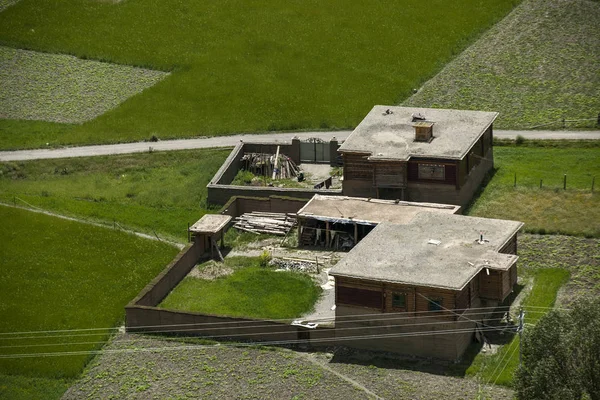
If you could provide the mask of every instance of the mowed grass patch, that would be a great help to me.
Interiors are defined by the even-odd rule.
[[[0,118],[19,120],[40,120],[63,123],[81,123],[92,119],[117,106],[128,98],[139,93],[155,84],[166,77],[167,73],[163,72],[80,59],[66,55],[49,54],[0,46]]]
[[[45,1],[23,0],[0,14],[0,45],[31,49],[172,72],[168,78],[110,111],[49,141],[62,144],[128,141],[157,136],[167,138],[263,131],[349,128],[357,125],[374,104],[394,104],[408,96],[413,89],[432,76],[480,34],[509,12],[519,0],[501,0],[484,3],[478,0],[434,1],[403,0],[384,2],[334,0],[326,3],[314,0],[298,2],[232,0],[218,3],[201,2],[127,1],[120,2],[75,0]],[[18,136],[14,142],[2,142],[2,148],[17,147]]]
[[[259,265],[258,258],[246,258],[235,257],[226,259],[226,265],[234,269],[232,274],[211,280],[197,278],[188,276],[178,285],[160,305],[162,308],[236,317],[279,319],[294,318],[312,310],[321,293],[321,288],[316,285],[310,276],[302,273],[286,271],[276,271]]]
[[[428,82],[414,95],[403,103],[409,106],[417,106],[498,111],[500,115],[495,124],[496,129],[527,128],[542,125],[545,129],[563,129],[562,119],[579,121],[566,123],[567,128],[595,128],[600,107],[600,75],[597,68],[600,63],[600,39],[597,22],[600,18],[600,2],[585,0],[525,0],[505,19],[496,25]]]
[[[205,209],[206,186],[228,155],[230,149],[203,149],[187,151],[158,152],[96,157],[0,163],[0,201],[27,207],[33,206],[58,213],[103,223],[115,228],[115,221],[124,227],[183,241],[187,235],[187,223],[193,223],[209,210]]]
[[[569,271],[561,268],[542,268],[525,273],[533,279],[533,288],[522,303],[526,314],[524,320],[525,324],[535,325],[548,310],[554,306],[558,291],[568,280],[570,275]],[[519,362],[519,337],[515,336],[509,343],[503,346],[494,354],[490,356],[479,354],[467,370],[466,375],[476,375],[486,383],[511,386],[514,374]]]
[[[59,400],[71,385],[73,381],[72,379],[36,378],[25,376],[6,375],[0,374],[0,399],[21,400]]]
[[[600,200],[597,182],[595,193],[591,191],[594,177],[600,180],[600,148],[559,148],[507,147],[503,146],[494,148],[496,173],[468,210],[466,214],[484,217],[519,220],[525,222],[525,231],[544,233],[559,233],[600,237]],[[567,190],[563,190],[565,173],[567,177]],[[514,187],[515,173],[517,182]],[[540,179],[543,185],[540,189]]]
[[[171,246],[120,232],[79,223],[15,208],[0,206],[0,220],[4,223],[0,235],[3,278],[0,282],[0,313],[2,340],[1,355],[48,353],[68,351],[88,351],[100,348],[109,336],[110,329],[123,320],[125,305],[177,254],[177,249]],[[0,374],[19,375],[47,378],[73,378],[79,374],[91,356],[83,354],[70,356],[21,358],[0,358]],[[78,337],[67,332],[25,333],[15,335],[11,333],[80,329],[84,330],[93,328],[104,328],[98,331],[80,331]]]

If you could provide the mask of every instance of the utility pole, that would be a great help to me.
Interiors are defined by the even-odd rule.
[[[519,334],[519,366],[521,366],[522,360],[522,334],[524,326],[524,316],[525,314],[522,307],[520,307],[519,316],[518,332]]]

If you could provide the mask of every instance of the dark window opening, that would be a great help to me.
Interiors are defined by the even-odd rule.
[[[358,306],[378,309],[382,308],[383,301],[382,292],[380,291],[356,288],[341,286],[337,285],[337,294],[336,303],[338,304]]]
[[[406,307],[406,294],[404,293],[393,293],[392,296],[392,307],[405,309]]]
[[[441,298],[436,298],[432,299],[429,299],[428,302],[428,310],[431,311],[439,311],[443,310],[442,301],[444,300]]]

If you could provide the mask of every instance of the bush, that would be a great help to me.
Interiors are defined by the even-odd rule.
[[[259,257],[259,265],[262,267],[267,267],[272,258],[271,254],[266,250],[264,250]]]
[[[574,304],[570,312],[553,311],[542,318],[534,328],[523,337],[523,363],[517,372],[515,384],[518,399],[579,399],[583,398],[600,399],[600,328],[600,299],[593,300],[581,300]]]

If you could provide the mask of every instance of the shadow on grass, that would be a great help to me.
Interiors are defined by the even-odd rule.
[[[467,205],[462,211],[462,215],[469,215],[471,211],[472,206],[474,205],[481,195],[485,190],[487,186],[498,172],[501,168],[494,166],[485,176],[483,180]]]

